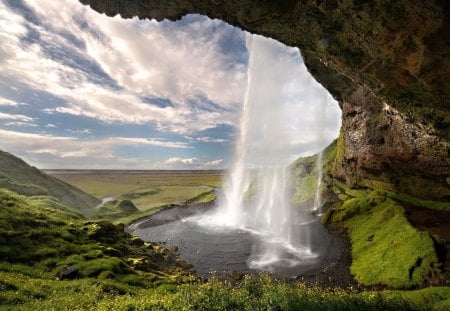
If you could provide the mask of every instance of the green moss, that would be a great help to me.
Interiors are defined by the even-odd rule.
[[[94,277],[100,274],[105,271],[110,271],[114,273],[119,274],[124,273],[124,264],[119,258],[115,257],[109,257],[105,258],[100,258],[87,261],[83,261],[77,264],[81,275],[85,277]]]
[[[427,305],[431,309],[437,311],[445,311],[450,310],[450,287],[430,287],[424,289],[412,291],[385,291],[385,295],[388,297],[401,297],[406,300],[409,301],[418,306],[422,306],[425,310]]]
[[[79,270],[79,277],[95,277],[106,271],[114,272],[120,279],[123,275],[136,274],[153,281],[145,282],[147,287],[154,281],[172,281],[178,277],[182,278],[186,275],[185,271],[186,263],[175,260],[175,256],[166,249],[148,244],[126,233],[122,224],[113,224],[107,221],[87,221],[77,214],[56,209],[45,205],[46,202],[61,203],[54,198],[50,200],[40,198],[37,200],[18,195],[11,191],[0,189],[0,262],[7,266],[14,266],[21,267],[18,271],[25,274],[35,271],[50,273],[50,277],[55,275],[65,266],[76,266]],[[129,266],[128,262],[132,258],[139,258],[143,264]],[[31,271],[19,270],[26,266],[32,267]],[[154,271],[161,271],[159,275],[155,277]]]
[[[345,150],[345,146],[344,133],[342,127],[341,129],[338,138],[336,141],[334,151],[330,148],[330,152],[329,165],[332,173],[333,172],[337,172],[344,158]]]
[[[439,262],[434,249],[433,239],[429,234],[415,230],[408,222],[405,216],[403,207],[394,201],[378,191],[372,191],[366,194],[360,192],[358,196],[344,202],[339,208],[335,208],[331,217],[331,222],[335,224],[341,224],[348,229],[352,244],[352,260],[351,271],[357,281],[365,285],[385,285],[396,288],[408,288],[420,285],[429,277],[439,273]]]

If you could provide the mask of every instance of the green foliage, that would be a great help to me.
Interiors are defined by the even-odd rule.
[[[55,276],[63,268],[69,266],[77,267],[79,277],[96,277],[107,271],[120,278],[124,275],[132,274],[141,276],[145,281],[140,281],[141,286],[151,286],[154,282],[163,280],[172,281],[189,277],[185,270],[188,264],[176,258],[173,253],[155,244],[147,243],[126,233],[123,225],[115,225],[107,221],[86,221],[78,214],[57,209],[47,205],[48,201],[57,205],[62,203],[53,198],[28,198],[0,188],[0,258],[3,263],[2,268],[7,270],[15,265],[19,272],[29,276],[31,272],[23,267],[33,267],[37,271]]]
[[[422,310],[427,309],[446,310],[442,307],[447,305],[449,295],[448,288],[432,288],[420,291],[402,292],[398,291],[374,292],[358,292],[350,290],[324,289],[300,283],[296,284],[275,280],[267,275],[257,276],[246,276],[241,283],[233,284],[225,281],[221,282],[214,279],[202,284],[187,284],[178,286],[163,284],[156,288],[144,289],[126,284],[113,279],[82,279],[70,281],[58,281],[28,277],[19,273],[5,272],[0,271],[0,310],[117,310],[312,310],[378,310]]]
[[[356,197],[346,201],[339,207],[333,210],[329,221],[335,224],[341,224],[348,230],[352,243],[352,259],[351,271],[357,281],[365,285],[386,285],[396,288],[408,288],[420,285],[429,277],[439,273],[439,262],[434,248],[433,239],[429,234],[415,230],[406,219],[403,207],[386,196],[384,192],[374,191],[359,191],[355,190],[351,193]]]
[[[342,135],[322,151],[322,162],[317,164],[318,158],[318,154],[297,159],[292,165],[295,181],[295,189],[292,200],[294,204],[300,205],[311,204],[315,198],[318,184],[317,181],[320,167],[321,165],[323,175],[320,190],[322,195],[330,191],[327,189],[332,185],[330,173],[335,165],[335,161],[338,148],[339,148],[340,140],[343,140]]]
[[[44,196],[49,195],[59,200],[64,205],[69,208],[76,210],[85,210],[93,207],[99,203],[97,199],[90,195],[64,182],[46,174],[34,167],[30,166],[20,159],[6,152],[0,151],[0,188],[5,188],[23,195],[30,196]]]

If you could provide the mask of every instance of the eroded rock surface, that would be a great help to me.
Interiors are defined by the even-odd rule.
[[[189,13],[197,13],[220,19],[248,31],[271,37],[288,45],[300,48],[307,66],[314,77],[326,87],[341,104],[343,111],[343,150],[335,176],[352,185],[381,186],[427,198],[450,199],[450,34],[450,1],[390,0],[369,1],[365,0],[289,0],[283,1],[261,0],[198,0],[194,1],[176,0],[157,1],[141,0],[79,0],[100,12],[112,16],[119,14],[126,19],[132,17],[176,20]]]

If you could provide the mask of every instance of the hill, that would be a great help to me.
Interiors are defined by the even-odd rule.
[[[83,191],[73,186],[54,177],[48,175],[36,168],[29,165],[19,158],[9,153],[0,150],[0,188],[5,188],[25,196],[51,196],[57,199],[70,208],[75,209],[81,212],[94,207],[100,203],[98,199]]]

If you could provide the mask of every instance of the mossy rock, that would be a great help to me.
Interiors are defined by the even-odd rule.
[[[384,285],[395,288],[410,288],[423,285],[427,279],[440,273],[440,263],[436,252],[434,243],[435,239],[430,234],[418,231],[410,225],[405,215],[403,207],[382,192],[376,191],[366,192],[360,191],[358,196],[346,201],[340,206],[334,208],[326,214],[326,223],[333,225],[341,225],[347,229],[352,243],[352,262],[350,270],[358,282],[364,285]]]

